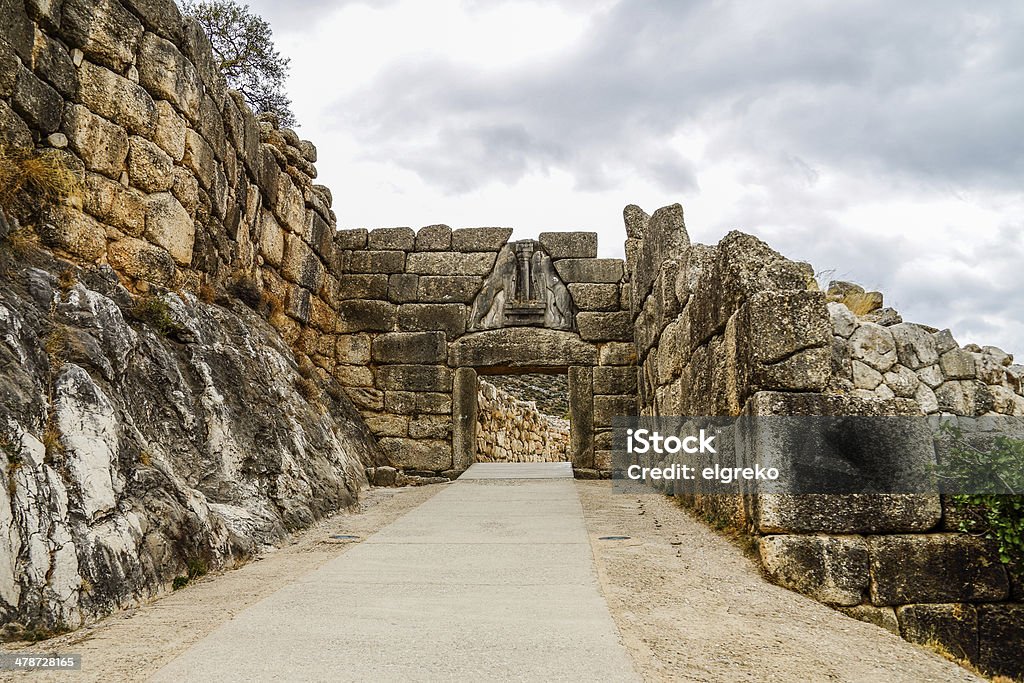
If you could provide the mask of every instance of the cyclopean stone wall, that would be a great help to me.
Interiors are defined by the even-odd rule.
[[[481,379],[478,393],[477,462],[562,462],[568,460],[569,424],[567,420],[539,412],[535,402],[522,400]]]
[[[903,322],[895,310],[883,308],[882,295],[848,283],[833,283],[828,292],[820,292],[810,265],[789,261],[752,236],[733,231],[714,246],[689,244],[680,207],[674,204],[649,216],[633,205],[625,209],[627,269],[638,363],[638,399],[640,415],[963,415],[1022,415],[1021,369],[1007,353],[993,347],[959,347],[949,332]],[[1024,588],[1014,582],[990,542],[958,532],[960,515],[950,500],[930,495],[700,495],[689,491],[681,500],[701,513],[746,528],[758,538],[760,560],[773,580],[921,643],[933,642],[991,672],[1024,676]],[[894,446],[892,458],[921,457]],[[934,463],[935,454],[928,445],[924,458]]]
[[[568,372],[571,433],[569,453],[578,473],[594,476],[597,470],[608,470],[612,415],[632,412],[635,374],[627,291],[622,289],[623,261],[597,258],[596,233],[543,233],[538,240],[509,241],[511,228],[455,228],[437,224],[414,231],[409,228],[339,231],[336,243],[345,247],[340,253],[338,363],[334,371],[393,464],[407,472],[456,474],[475,460],[477,445],[477,375],[537,372]]]

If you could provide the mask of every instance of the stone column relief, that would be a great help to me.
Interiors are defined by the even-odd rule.
[[[523,240],[505,245],[498,255],[496,264],[473,303],[471,312],[469,330],[476,331],[519,326],[536,326],[559,330],[575,331],[575,308],[568,289],[554,269],[551,257],[536,240]]]

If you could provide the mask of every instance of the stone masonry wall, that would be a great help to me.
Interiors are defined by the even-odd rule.
[[[542,413],[538,410],[535,402],[522,400],[481,379],[478,394],[477,462],[563,462],[568,460],[569,424],[567,420]]]
[[[557,330],[534,326],[473,330],[475,303],[493,284],[493,277],[511,257],[510,228],[451,228],[441,224],[418,229],[397,228],[341,230],[336,239],[340,264],[336,379],[344,386],[393,464],[408,472],[455,474],[465,469],[476,456],[477,374],[568,371],[571,411],[576,411],[571,459],[579,470],[594,470],[594,448],[610,448],[611,416],[633,400],[633,356],[627,294],[622,288],[623,261],[597,258],[596,233],[542,233],[533,248],[551,258],[554,276],[566,285],[573,306],[569,329]]]
[[[828,292],[819,291],[811,266],[787,260],[753,237],[733,231],[716,246],[690,245],[680,207],[674,204],[649,216],[633,205],[625,209],[627,266],[638,361],[638,398],[640,415],[1021,415],[1021,369],[1007,353],[993,347],[958,346],[949,332],[903,322],[897,312],[882,307],[882,296],[848,283],[833,283]],[[704,496],[688,493],[681,500],[705,516],[729,521],[756,534],[762,564],[773,580],[918,642],[934,642],[992,672],[1024,676],[1024,594],[998,559],[991,542],[959,533],[959,513],[949,499],[923,495],[793,495]],[[892,457],[907,457],[895,449]]]

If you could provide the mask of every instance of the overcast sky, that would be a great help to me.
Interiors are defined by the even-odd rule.
[[[569,0],[545,2],[462,0],[320,0],[292,3],[255,0],[251,7],[271,22],[279,49],[293,61],[289,88],[302,135],[318,144],[320,181],[332,188],[340,227],[449,226],[513,226],[519,239],[550,229],[599,231],[602,255],[623,255],[622,207],[634,202],[648,211],[679,201],[693,242],[714,243],[732,228],[757,234],[788,257],[811,262],[824,280],[836,277],[880,289],[907,320],[951,328],[960,343],[996,344],[1024,358],[1024,3],[1018,0],[752,1]]]

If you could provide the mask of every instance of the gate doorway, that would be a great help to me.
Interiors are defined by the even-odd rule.
[[[477,399],[476,450],[475,462],[509,463],[567,462],[571,460],[569,450],[571,436],[567,373],[531,373],[505,374],[478,376]]]

